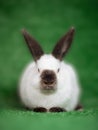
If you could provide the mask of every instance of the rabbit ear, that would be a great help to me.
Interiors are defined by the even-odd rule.
[[[52,51],[52,55],[56,58],[60,60],[62,60],[62,59],[67,52],[70,47],[71,43],[72,43],[73,37],[75,31],[76,30],[72,27],[59,41],[54,48],[53,53]]]
[[[29,48],[31,53],[33,56],[35,61],[39,59],[44,53],[41,47],[35,39],[32,38],[34,37],[31,37],[29,33],[25,30],[22,30],[22,33],[27,44]]]

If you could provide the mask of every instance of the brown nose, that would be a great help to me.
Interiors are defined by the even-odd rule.
[[[42,80],[44,84],[52,84],[56,81],[56,77],[55,73],[51,70],[44,70],[41,75]]]

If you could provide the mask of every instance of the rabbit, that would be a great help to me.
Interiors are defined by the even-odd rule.
[[[54,48],[51,54],[44,54],[43,50],[40,45],[26,30],[22,30],[22,33],[29,49],[34,59],[34,61],[28,64],[28,65],[22,74],[19,84],[19,94],[21,101],[24,105],[26,107],[31,110],[33,110],[37,112],[53,112],[70,111],[77,110],[79,107],[81,110],[81,106],[78,105],[79,103],[81,91],[79,82],[78,81],[77,75],[73,66],[64,61],[63,62],[63,58],[67,53],[72,43],[73,38],[75,30],[73,26],[57,43]]]

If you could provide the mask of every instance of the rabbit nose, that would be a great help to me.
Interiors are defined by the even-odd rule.
[[[56,76],[54,72],[50,70],[44,70],[41,75],[42,81],[46,84],[51,84],[55,82],[56,78]]]

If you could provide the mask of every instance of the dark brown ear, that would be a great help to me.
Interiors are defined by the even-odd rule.
[[[22,30],[22,33],[27,44],[31,53],[33,56],[35,61],[39,59],[44,53],[41,47],[36,40],[32,37],[30,35],[26,30]]]
[[[73,37],[75,31],[76,30],[72,27],[59,41],[54,48],[53,53],[52,51],[52,55],[56,58],[60,60],[62,60],[62,59],[67,52],[70,47],[71,43],[72,43]]]

